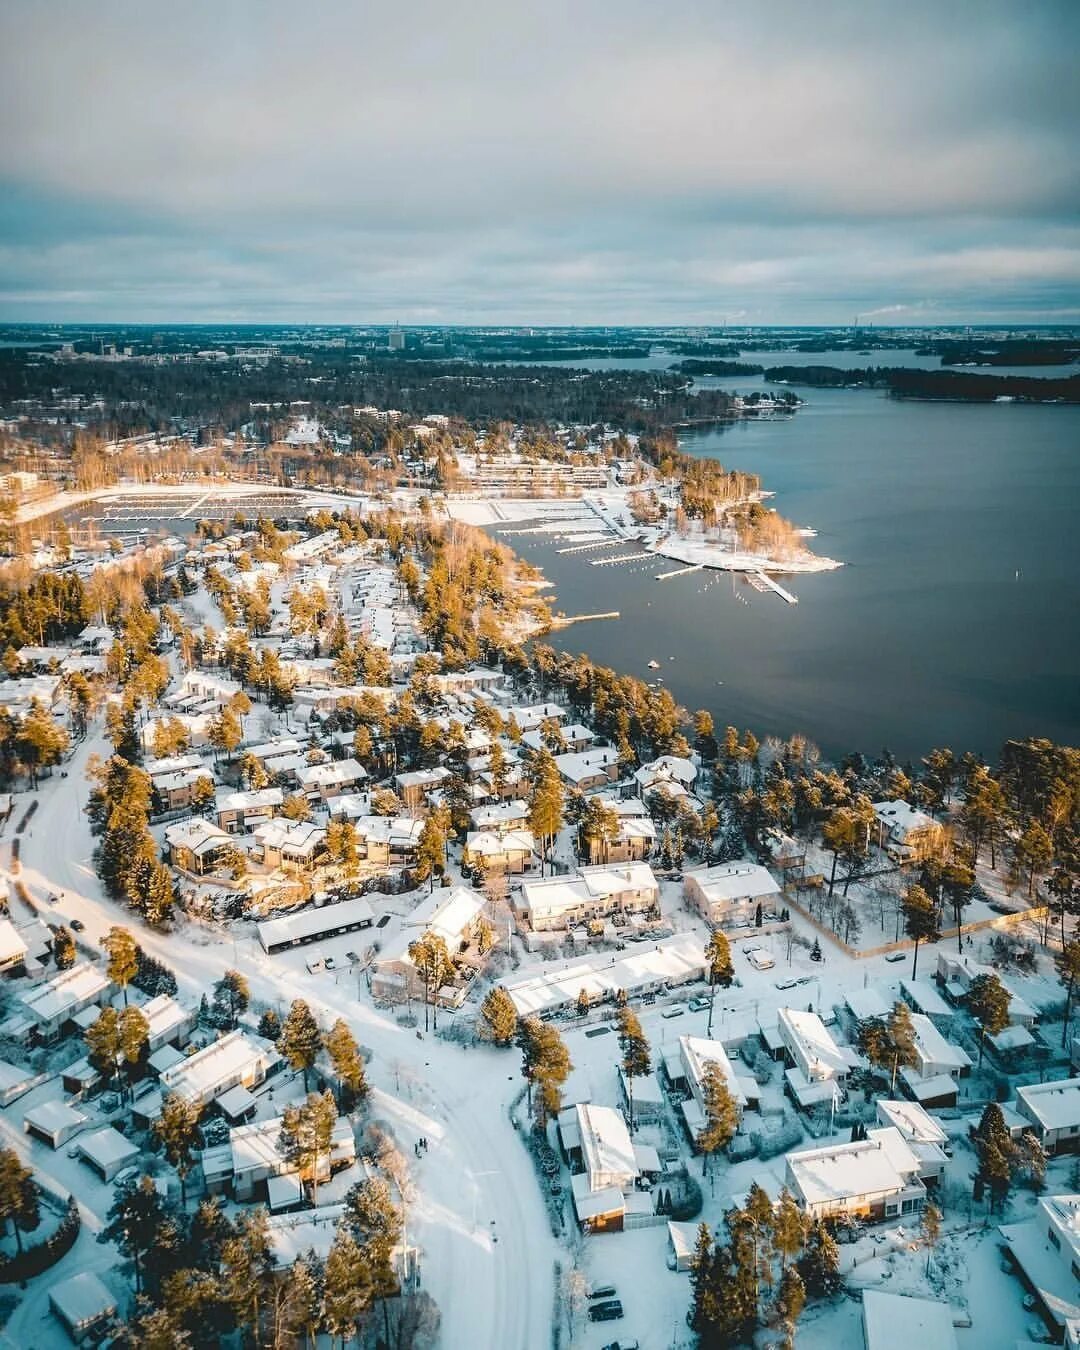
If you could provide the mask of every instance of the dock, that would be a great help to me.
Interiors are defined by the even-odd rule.
[[[620,619],[620,611],[612,611],[610,612],[572,616],[557,616],[552,619],[551,627],[556,630],[581,622],[610,619]]]
[[[607,558],[590,560],[590,566],[600,566],[613,565],[632,562],[655,557],[654,553],[649,550],[633,554],[614,556]]]
[[[773,579],[763,572],[757,571],[747,573],[748,579],[755,589],[763,593],[769,589],[791,605],[799,604],[798,597],[783,587]]]
[[[609,547],[616,542],[612,538],[608,537],[557,549],[556,553],[561,555],[574,554],[591,550],[602,547]]]
[[[669,571],[661,573],[656,575],[655,580],[661,581],[699,571],[704,569],[705,564],[692,564]]]

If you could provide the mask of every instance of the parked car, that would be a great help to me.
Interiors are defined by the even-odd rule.
[[[595,1322],[621,1319],[624,1315],[622,1303],[618,1299],[592,1304],[589,1309],[589,1319]]]
[[[620,1340],[603,1347],[603,1350],[640,1350],[640,1345],[639,1340],[635,1339],[631,1341]]]
[[[898,963],[906,960],[906,952],[900,951],[896,951],[886,955],[884,959],[887,963]]]
[[[615,1299],[618,1291],[614,1285],[601,1285],[589,1290],[587,1297],[591,1300],[609,1301]]]
[[[326,970],[331,970],[335,968],[335,961],[333,956],[326,956],[323,963]]]
[[[775,961],[769,952],[763,949],[756,949],[747,953],[749,959],[754,968],[760,971],[768,970],[775,967]]]
[[[789,990],[798,986],[799,980],[792,978],[788,978],[776,982],[774,987],[778,990]]]
[[[661,1017],[668,1020],[683,1016],[686,1010],[682,1005],[675,1005],[662,1010]]]
[[[691,999],[688,1005],[690,1011],[695,1012],[705,1010],[709,1007],[709,999],[699,996]]]
[[[70,928],[77,932],[83,932],[85,929],[85,925],[80,919],[75,918],[70,921]]]

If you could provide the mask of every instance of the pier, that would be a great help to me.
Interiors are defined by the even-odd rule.
[[[558,549],[557,548],[556,553],[561,555],[568,554],[574,554],[591,550],[601,547],[610,547],[615,541],[610,538],[602,538]]]
[[[557,616],[552,619],[551,628],[560,629],[581,622],[610,619],[620,619],[620,611],[612,611],[610,612],[572,616]]]
[[[661,581],[699,571],[704,569],[705,564],[692,564],[662,573],[656,575],[655,580]]]
[[[654,553],[650,551],[645,551],[633,554],[616,556],[607,558],[590,560],[590,566],[598,566],[613,565],[637,561],[654,557]]]
[[[798,597],[783,587],[773,579],[763,572],[759,571],[747,572],[748,579],[755,589],[762,593],[770,590],[791,605],[799,604]]]

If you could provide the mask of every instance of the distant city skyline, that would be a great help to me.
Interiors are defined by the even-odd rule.
[[[308,11],[278,3],[173,6],[64,0],[37,7],[12,0],[0,12],[0,322],[301,323],[436,325],[812,325],[1063,324],[1080,322],[1080,175],[1078,168],[1080,5],[1064,0],[1023,7],[997,0],[895,6],[846,0],[815,6],[780,0],[738,7],[707,0],[627,0],[521,8],[482,0],[459,9],[425,0],[396,9],[330,0]]]

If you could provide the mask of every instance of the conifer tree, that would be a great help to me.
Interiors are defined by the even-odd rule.
[[[166,1156],[177,1172],[181,1186],[181,1203],[186,1205],[186,1180],[194,1161],[194,1148],[198,1135],[199,1109],[174,1093],[169,1093],[165,1098],[158,1118],[153,1124],[153,1133],[164,1148]]]
[[[294,1070],[302,1071],[305,1093],[308,1088],[308,1075],[315,1063],[322,1046],[322,1038],[318,1025],[305,1000],[297,999],[292,1004],[283,1025],[278,1043],[279,1051]]]
[[[486,1036],[498,1046],[508,1046],[512,1043],[517,1032],[518,1018],[516,1008],[510,996],[502,986],[497,986],[489,991],[481,1006],[481,1017]]]
[[[806,1239],[807,1229],[806,1218],[789,1188],[785,1185],[781,1190],[774,1216],[772,1236],[773,1249],[780,1258],[782,1269],[786,1269],[789,1263],[797,1258],[802,1250]]]
[[[0,1219],[5,1223],[10,1220],[13,1226],[18,1252],[22,1252],[22,1233],[36,1228],[39,1222],[38,1189],[31,1169],[23,1164],[17,1152],[13,1148],[0,1148]]]
[[[629,1129],[632,1134],[635,1127],[633,1099],[633,1083],[635,1078],[645,1076],[651,1071],[651,1056],[649,1044],[636,1013],[626,1005],[618,1011],[618,1034],[622,1056],[621,1067],[627,1085],[629,1114]]]
[[[365,1076],[364,1063],[354,1036],[345,1020],[338,1017],[325,1038],[325,1045],[335,1075],[341,1087],[339,1105],[345,1110],[351,1110],[366,1097],[368,1089]]]
[[[726,1084],[722,1071],[715,1062],[709,1061],[705,1066],[702,1076],[702,1102],[705,1119],[696,1139],[697,1147],[705,1156],[706,1168],[715,1153],[725,1148],[734,1136],[738,1127],[738,1106]]]
[[[837,1292],[843,1283],[839,1274],[839,1251],[834,1237],[822,1219],[815,1219],[810,1224],[802,1256],[798,1263],[798,1271],[802,1278],[807,1294],[812,1297],[827,1297]]]
[[[128,930],[121,927],[111,927],[102,943],[108,955],[107,973],[110,980],[123,990],[124,1003],[127,1007],[127,988],[138,972],[138,945]]]

